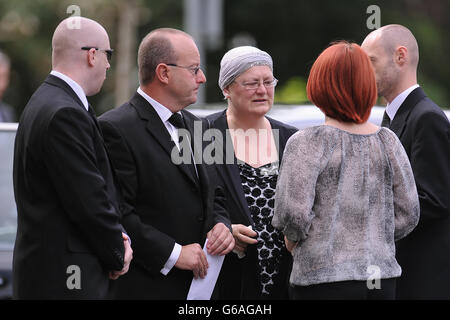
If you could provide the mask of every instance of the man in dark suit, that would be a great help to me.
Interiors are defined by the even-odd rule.
[[[2,99],[7,88],[8,88],[10,75],[10,61],[8,56],[0,50],[0,122],[15,122],[15,116],[13,108],[4,102],[3,103]]]
[[[382,125],[388,127],[397,134],[407,153],[413,170],[419,197],[421,210],[419,224],[411,234],[397,243],[397,259],[402,268],[402,275],[397,281],[397,299],[450,299],[450,127],[449,120],[441,109],[428,97],[417,83],[416,73],[419,59],[419,52],[417,42],[410,30],[400,25],[387,25],[369,34],[361,46],[368,54],[372,62],[376,75],[379,96],[384,97],[388,102]]]
[[[205,123],[183,109],[196,101],[198,88],[206,79],[200,67],[200,55],[193,39],[187,34],[178,30],[165,28],[155,30],[147,35],[139,46],[138,59],[140,87],[131,100],[118,108],[107,112],[99,118],[107,147],[120,181],[126,204],[122,222],[132,239],[135,256],[128,274],[114,283],[113,297],[127,299],[186,299],[192,278],[205,277],[208,267],[207,257],[202,249],[206,236],[208,240],[207,249],[210,255],[223,255],[231,251],[234,246],[234,241],[230,231],[230,223],[225,213],[219,214],[212,208],[213,192],[208,170],[198,157],[193,162],[192,151],[202,151],[202,146],[192,142],[194,126],[206,130]],[[186,161],[178,164],[179,146]],[[181,139],[177,136],[182,132],[190,133]]]
[[[86,97],[97,93],[103,84],[109,64],[107,57],[110,47],[108,35],[101,25],[90,19],[76,17],[63,20],[55,30],[52,41],[52,72],[32,96],[21,117],[15,141],[13,181],[18,214],[18,226],[13,259],[13,297],[17,299],[106,299],[109,286],[109,279],[115,279],[127,272],[132,255],[130,244],[119,221],[120,217],[118,197],[115,187],[114,177],[95,115]]]

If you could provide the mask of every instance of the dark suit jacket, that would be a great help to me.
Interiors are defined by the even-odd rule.
[[[176,147],[162,121],[152,106],[137,92],[131,100],[118,108],[108,111],[99,118],[107,146],[122,187],[125,200],[123,224],[132,239],[133,254],[134,258],[128,274],[115,281],[111,297],[127,299],[186,299],[193,275],[192,271],[182,270],[173,267],[166,276],[160,272],[172,252],[175,243],[182,245],[197,243],[203,246],[206,234],[215,223],[222,222],[230,226],[228,218],[212,214],[213,191],[209,182],[208,169],[203,165],[197,165],[198,179],[185,164],[175,165],[171,159],[171,152]],[[182,114],[190,132],[193,132],[194,121],[199,119],[183,109]],[[205,122],[197,122],[205,130]]]
[[[257,299],[261,298],[260,274],[255,270],[258,270],[257,261],[257,250],[256,245],[248,246],[246,255],[243,259],[238,259],[236,254],[231,252],[226,256],[215,290],[215,294],[218,299]],[[217,184],[219,187],[216,191],[217,196],[216,205],[222,205],[229,214],[230,218],[232,224],[254,225],[244,193],[239,171],[234,153],[231,159],[234,159],[234,164],[225,164],[227,144],[223,143],[223,151],[224,165],[216,165],[217,171]],[[279,284],[273,290],[270,299],[287,299],[288,280],[290,273],[292,262],[291,254],[284,248],[282,256],[280,272],[276,281]],[[279,143],[278,148],[280,164],[283,154],[285,145],[290,136],[296,132],[297,128],[282,123],[271,118],[267,117],[273,130],[279,130]],[[207,117],[211,127],[219,129],[224,138],[228,135],[227,131],[228,127],[225,110],[211,115]],[[233,150],[233,146],[229,146],[227,150]],[[231,143],[231,136],[227,139]],[[223,201],[219,201],[221,197]]]
[[[397,259],[402,268],[402,275],[397,281],[397,298],[404,299],[450,299],[450,153],[450,125],[446,116],[440,108],[426,96],[423,90],[419,87],[412,91],[401,106],[390,125],[390,129],[396,133],[403,145],[410,160],[415,179],[419,197],[421,210],[419,224],[411,234],[397,243]]]
[[[119,219],[116,190],[110,164],[95,117],[88,113],[75,93],[64,81],[56,77],[50,75],[32,96],[21,116],[15,142],[13,178],[15,195],[18,212],[18,226],[13,259],[13,298],[62,298],[84,298],[88,299],[105,298],[108,290],[108,271],[123,269],[124,249],[122,235],[122,227],[118,224]],[[68,290],[67,282],[76,283],[73,272],[66,273],[71,265],[79,266],[81,289]]]

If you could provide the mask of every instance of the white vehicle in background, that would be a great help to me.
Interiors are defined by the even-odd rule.
[[[299,129],[311,126],[319,125],[323,123],[325,118],[324,114],[314,105],[274,105],[267,115],[275,119],[299,128]],[[189,111],[200,117],[203,117],[225,109],[225,103],[220,107],[216,106],[212,107],[201,107],[193,106],[188,108]],[[380,125],[384,114],[385,107],[374,106],[371,111],[369,121],[377,125]],[[450,110],[443,110],[449,120],[450,122]]]
[[[318,125],[323,123],[325,118],[324,114],[314,105],[274,105],[274,107],[269,111],[268,116],[280,121],[296,127],[300,129],[306,127]],[[215,112],[221,111],[225,108],[225,104],[221,107],[199,107],[193,106],[188,108],[189,111],[200,117],[203,117]],[[372,109],[369,121],[377,125],[380,125],[384,111],[384,107],[375,106]],[[450,118],[450,112],[446,115]]]
[[[14,139],[17,128],[17,123],[0,123],[0,299],[10,299],[12,296],[12,260],[17,224],[17,216],[13,188],[13,178],[12,174],[13,164]]]

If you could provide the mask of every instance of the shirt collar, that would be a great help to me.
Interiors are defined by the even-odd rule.
[[[168,122],[168,119],[172,116],[173,112],[172,112],[166,107],[157,101],[152,98],[148,95],[139,87],[137,90],[137,94],[138,92],[142,97],[148,101],[153,108],[154,108],[158,115],[164,123]]]
[[[89,108],[89,106],[86,95],[84,91],[80,85],[72,79],[66,75],[57,71],[53,70],[49,73],[52,75],[59,78],[64,81],[69,85],[79,98],[83,104],[87,111]]]
[[[411,92],[419,86],[420,85],[416,84],[412,86],[405,90],[396,97],[392,102],[387,104],[386,108],[386,112],[388,115],[391,121],[394,119],[395,115],[400,107]]]

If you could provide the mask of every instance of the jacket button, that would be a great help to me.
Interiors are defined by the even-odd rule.
[[[202,215],[200,216],[198,216],[197,219],[199,222],[203,222],[205,219]]]

